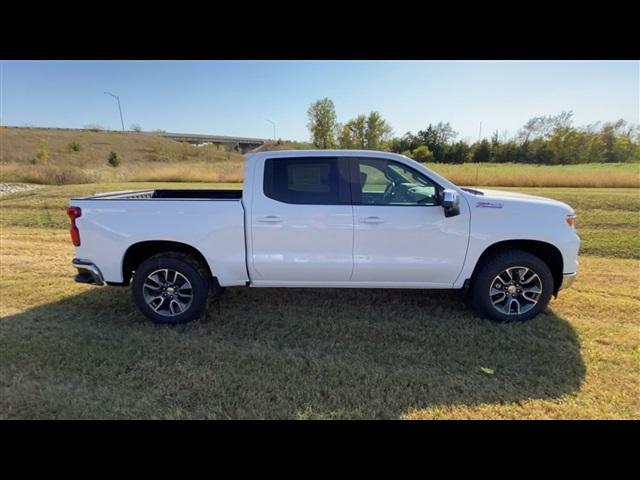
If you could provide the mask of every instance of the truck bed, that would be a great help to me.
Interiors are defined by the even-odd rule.
[[[181,200],[240,200],[242,197],[242,190],[208,189],[157,189],[155,190],[127,191],[113,192],[109,192],[86,197],[79,197],[73,198],[79,200]]]
[[[215,265],[215,274],[222,286],[246,285],[247,279],[244,220],[245,214],[241,199],[242,191],[214,189],[204,190],[192,189],[124,191],[105,193],[71,200],[71,206],[79,208],[81,213],[76,220],[81,242],[76,248],[77,259],[91,260],[99,269],[105,281],[117,284],[123,281],[123,261],[129,248],[149,242],[168,242],[192,247],[200,253],[209,265]]]

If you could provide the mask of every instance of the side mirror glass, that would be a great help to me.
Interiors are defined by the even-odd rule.
[[[450,217],[458,215],[460,211],[459,205],[460,201],[459,195],[456,191],[448,189],[444,189],[442,197],[442,206],[444,210],[445,217]]]

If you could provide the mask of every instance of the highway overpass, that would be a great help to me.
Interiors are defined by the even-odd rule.
[[[213,144],[224,145],[232,149],[236,149],[245,152],[262,146],[267,140],[265,139],[241,137],[214,135],[179,133],[160,133],[161,136],[180,142],[185,142],[193,144],[202,144],[209,143]]]

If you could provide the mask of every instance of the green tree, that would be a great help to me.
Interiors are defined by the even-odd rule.
[[[344,148],[367,149],[367,120],[366,116],[361,114],[345,123],[342,130],[340,138],[340,148]]]
[[[392,131],[390,127],[378,112],[373,111],[367,116],[361,114],[345,123],[341,128],[339,138],[340,148],[346,149],[351,148],[375,150],[379,150],[384,147]]]
[[[634,128],[628,126],[626,122],[622,119],[615,122],[608,122],[603,125],[600,132],[600,137],[604,147],[601,161],[610,162],[638,161],[638,139],[634,142],[633,136]]]
[[[338,142],[339,148],[344,149],[351,149],[356,148],[354,142],[351,131],[351,127],[348,122],[343,125],[339,124],[338,127],[339,134],[338,135]]]
[[[500,148],[500,143],[499,134],[497,130],[492,134],[491,141],[491,148],[492,150],[496,150]]]
[[[499,163],[514,162],[519,161],[519,157],[521,154],[521,150],[519,145],[513,140],[509,140],[498,144],[500,145],[492,147],[492,160]]]
[[[432,153],[426,145],[422,145],[417,148],[411,152],[411,157],[415,160],[422,163],[432,162],[434,158]]]
[[[417,133],[417,136],[421,144],[426,145],[433,154],[436,162],[442,162],[446,161],[445,156],[447,150],[447,146],[451,141],[457,137],[457,132],[454,131],[448,122],[446,123],[440,122],[436,125],[429,124],[426,130],[422,130]]]
[[[408,151],[412,151],[420,146],[420,139],[411,132],[407,132],[401,137],[392,138],[389,143],[389,150],[396,153],[400,153]]]
[[[483,140],[474,144],[473,149],[473,153],[472,157],[474,162],[489,162],[491,155],[491,146],[488,140],[484,139]]]
[[[337,124],[337,118],[333,102],[328,97],[314,102],[309,108],[307,112],[309,119],[308,127],[311,134],[312,143],[318,148],[323,149],[333,148],[336,144]]]
[[[522,143],[526,143],[530,140],[538,138],[547,138],[553,134],[554,130],[564,127],[570,127],[572,122],[573,112],[571,111],[564,111],[559,114],[553,115],[535,117],[526,122],[518,134]]]
[[[372,150],[380,150],[384,142],[387,141],[392,131],[391,128],[377,111],[373,111],[369,113],[366,122],[366,148]]]
[[[514,137],[509,138],[506,131],[500,135],[496,129],[491,138],[471,144],[461,140],[455,141],[457,134],[449,123],[428,124],[427,128],[416,133],[407,132],[401,137],[390,138],[392,130],[378,112],[374,111],[366,115],[359,115],[342,125],[335,124],[335,114],[331,100],[324,99],[315,103],[310,110],[310,119],[329,117],[329,122],[312,122],[314,126],[325,125],[324,132],[335,132],[334,138],[342,149],[382,149],[402,154],[420,161],[430,161],[446,163],[480,162],[554,164],[569,164],[599,162],[640,162],[640,126],[627,124],[624,120],[602,124],[598,123],[577,128],[572,125],[573,111],[564,111],[558,114],[534,117],[527,121]],[[315,143],[322,148],[329,148],[331,141]]]
[[[442,161],[446,163],[463,163],[468,161],[471,153],[471,147],[464,141],[461,140],[451,145],[446,147],[443,159]]]

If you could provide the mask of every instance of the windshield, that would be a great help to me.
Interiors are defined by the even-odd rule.
[[[390,163],[385,170],[385,175],[391,180],[397,183],[407,183],[422,186],[430,186],[433,185],[423,177],[416,174],[413,170],[405,168],[398,164]]]

